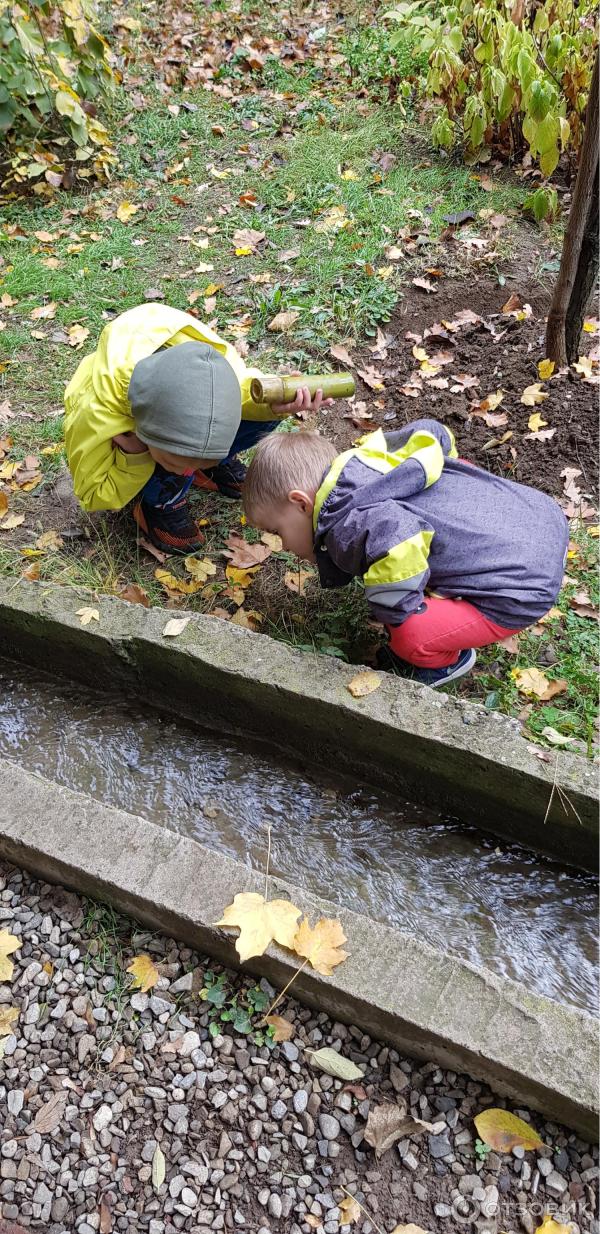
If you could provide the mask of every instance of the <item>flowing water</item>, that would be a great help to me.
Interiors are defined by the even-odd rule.
[[[0,754],[46,777],[192,837],[255,868],[264,870],[269,826],[272,833],[271,871],[324,897],[407,931],[438,948],[521,981],[542,994],[588,1009],[595,1009],[597,989],[596,941],[597,891],[595,879],[513,846],[503,844],[417,803],[284,757],[251,738],[226,736],[182,721],[111,692],[101,693],[7,664],[0,668]],[[199,698],[198,721],[207,720]]]

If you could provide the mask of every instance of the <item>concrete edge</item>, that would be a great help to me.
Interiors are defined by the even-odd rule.
[[[305,971],[294,985],[294,996],[339,1020],[350,1022],[412,1056],[437,1060],[441,1065],[485,1081],[496,1090],[572,1127],[588,1140],[597,1137],[597,1024],[589,1014],[529,993],[524,986],[445,955],[407,935],[315,897],[289,883],[273,879],[269,895],[287,897],[312,916],[339,916],[347,933],[349,957],[330,979]],[[93,898],[108,901],[127,914],[231,966],[240,967],[231,936],[213,925],[238,891],[264,889],[263,877],[239,862],[213,852],[190,839],[31,774],[7,759],[0,761],[0,856],[50,882],[59,882]],[[244,965],[281,989],[297,966],[280,948],[272,947],[267,954]]]
[[[108,597],[97,599],[71,588],[41,584],[0,582],[0,636],[4,653],[95,686],[114,682],[156,705],[200,722],[209,715],[211,725],[260,737],[309,761],[327,765],[328,761],[370,783],[417,795],[501,838],[517,842],[586,869],[597,870],[598,801],[596,768],[587,759],[564,752],[552,754],[550,763],[542,762],[511,720],[453,696],[383,674],[381,687],[365,698],[354,699],[346,689],[358,667],[308,654],[215,618],[191,614],[189,624],[175,640],[164,639],[162,631],[172,613],[157,608],[149,610]],[[101,618],[82,628],[76,609],[92,602]],[[568,815],[552,787],[556,777],[573,809]]]

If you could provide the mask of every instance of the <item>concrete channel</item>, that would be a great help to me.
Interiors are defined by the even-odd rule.
[[[306,655],[223,622],[195,615],[176,640],[162,636],[170,614],[106,598],[93,602],[100,619],[83,628],[76,611],[91,599],[75,590],[24,583],[0,584],[0,644],[3,655],[96,687],[114,685],[153,704],[228,731],[254,731],[273,745],[314,758],[321,766],[334,757],[359,778],[419,794],[506,841],[512,839],[586,869],[597,868],[595,769],[584,760],[561,753],[557,765],[542,763],[511,722],[475,706],[389,677],[373,695],[355,701],[346,688],[356,668]],[[442,953],[406,933],[317,898],[289,883],[273,880],[271,895],[289,896],[301,910],[342,919],[351,956],[329,979],[304,971],[296,984],[297,997],[417,1057],[432,1059],[490,1083],[496,1090],[570,1126],[587,1138],[597,1138],[597,1024],[589,1013],[531,993],[526,986]],[[0,856],[43,877],[105,901],[231,966],[238,962],[232,939],[213,925],[237,891],[263,889],[263,875],[186,837],[33,774],[8,759],[0,760]],[[276,947],[247,966],[282,987],[295,965]],[[572,805],[568,815],[557,800],[547,808],[555,777]]]

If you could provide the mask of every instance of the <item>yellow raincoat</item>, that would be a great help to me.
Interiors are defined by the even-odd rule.
[[[127,311],[108,324],[102,332],[96,351],[83,359],[65,391],[65,432],[67,457],[76,495],[85,509],[91,511],[122,508],[139,493],[153,472],[155,464],[149,453],[128,454],[113,445],[113,436],[136,430],[127,393],[133,370],[136,364],[160,348],[196,340],[210,344],[223,354],[237,375],[240,384],[243,419],[270,420],[276,418],[272,407],[253,403],[250,394],[251,379],[261,375],[260,370],[248,368],[233,346],[220,339],[209,327],[183,311],[159,304],[146,304]]]

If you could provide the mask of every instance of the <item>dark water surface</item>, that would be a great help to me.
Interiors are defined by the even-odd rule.
[[[499,845],[480,833],[419,804],[284,757],[255,741],[215,733],[153,710],[134,699],[89,690],[55,678],[0,662],[0,752],[25,768],[203,842],[258,869],[264,869],[269,825],[272,830],[271,871],[341,904],[398,927],[443,950],[524,982],[531,990],[592,1010],[597,1002],[596,879],[512,846]],[[198,723],[208,722],[198,697]]]

